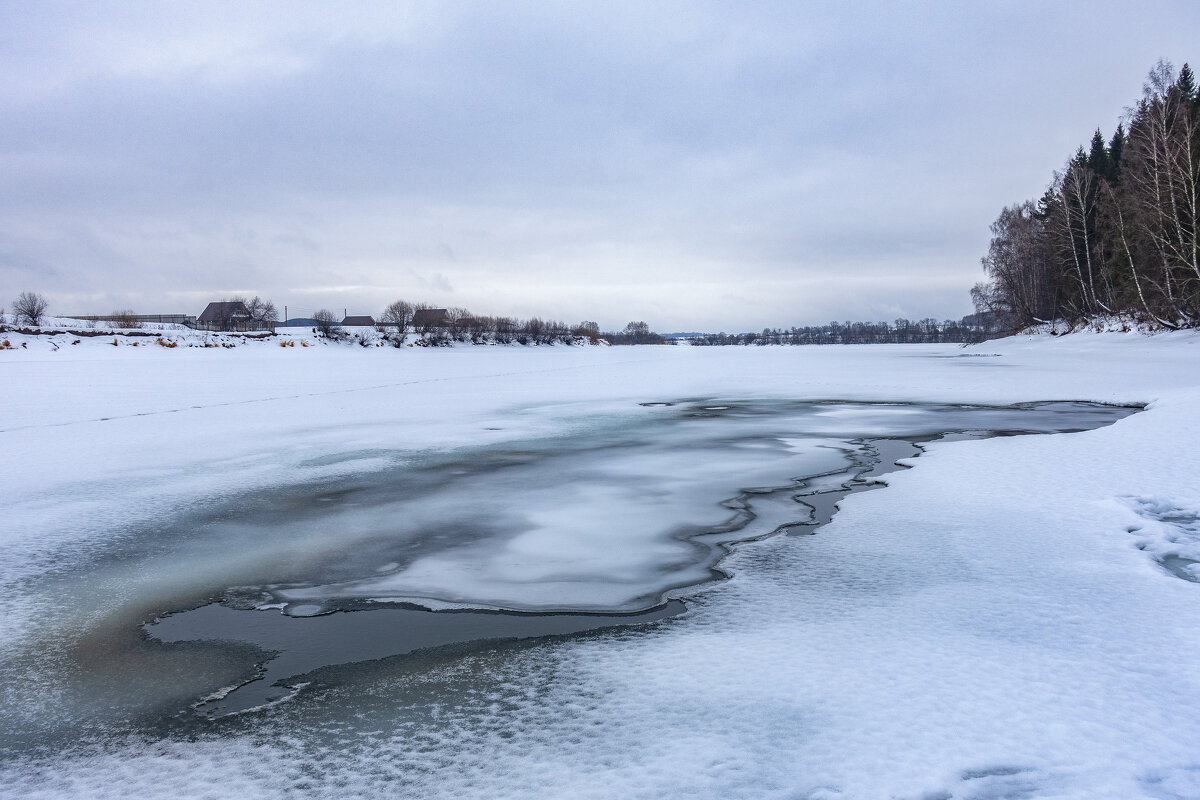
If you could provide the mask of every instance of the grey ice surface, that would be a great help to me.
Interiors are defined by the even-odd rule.
[[[682,609],[672,598],[720,575],[719,562],[729,546],[775,533],[808,534],[829,520],[847,494],[871,488],[901,460],[919,455],[918,441],[1077,430],[1117,419],[1131,410],[1067,402],[1012,408],[832,403],[811,404],[710,402],[659,405],[672,411],[645,422],[521,447],[475,451],[278,499],[254,498],[246,512],[212,526],[256,533],[324,525],[347,540],[344,551],[321,546],[326,562],[312,565],[309,582],[240,586],[225,592],[225,605],[211,604],[167,617],[146,629],[152,638],[164,642],[198,640],[243,642],[264,651],[262,675],[238,687],[226,687],[197,706],[202,713],[219,717],[287,699],[302,675],[323,667],[389,657],[431,647],[475,641],[565,634],[658,620]],[[522,614],[379,607],[377,601],[517,610]],[[535,530],[536,547],[512,547]],[[424,568],[424,586],[404,577]],[[585,563],[561,560],[564,550],[578,555]]]

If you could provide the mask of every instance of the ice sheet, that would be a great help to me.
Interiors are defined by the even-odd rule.
[[[1171,574],[1131,528],[1173,525],[1200,507],[1200,372],[1196,337],[1109,334],[990,341],[987,359],[956,359],[953,347],[681,349],[379,351],[274,349],[147,353],[137,350],[0,353],[4,385],[25,387],[0,406],[3,619],[0,635],[0,728],[21,747],[0,754],[0,797],[418,796],[423,797],[1004,797],[1126,798],[1195,796],[1200,731],[1192,699],[1200,695],[1197,584]],[[667,415],[679,407],[640,407],[639,402],[682,399],[719,405],[732,398],[1003,403],[1056,399],[1151,403],[1148,410],[1091,433],[932,444],[913,469],[888,475],[888,489],[853,496],[818,536],[772,538],[739,548],[724,563],[734,577],[692,600],[689,612],[647,633],[625,632],[368,665],[263,713],[202,730],[146,710],[184,708],[193,695],[171,689],[178,675],[224,687],[244,674],[254,655],[182,643],[167,651],[138,651],[137,625],[165,605],[205,601],[215,575],[231,586],[273,570],[301,572],[335,528],[287,529],[257,539],[218,512],[271,487],[349,480],[359,453],[378,471],[381,450],[395,469],[418,458],[451,458],[465,449],[587,433],[633,413]],[[137,703],[113,688],[149,663],[151,680],[137,683]],[[348,580],[393,562],[372,558],[344,565]],[[175,515],[218,515],[194,530],[173,529]],[[1177,510],[1148,519],[1135,497]],[[789,438],[828,435],[817,427]]]

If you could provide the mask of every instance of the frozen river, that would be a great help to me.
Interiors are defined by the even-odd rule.
[[[0,366],[15,392],[0,410],[0,546],[0,798],[422,797],[765,798],[820,800],[1034,797],[1171,799],[1200,797],[1200,670],[1200,524],[1200,383],[1193,335],[990,341],[984,353],[955,347],[458,349],[437,352],[271,347],[189,352],[115,348],[22,350]]]

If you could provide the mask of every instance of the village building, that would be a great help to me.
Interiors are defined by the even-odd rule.
[[[374,327],[376,324],[375,320],[370,315],[359,315],[355,316],[345,316],[340,324],[346,327]]]
[[[240,301],[216,301],[209,304],[197,319],[196,328],[201,330],[227,332],[273,329],[274,322],[257,322],[253,320],[249,311],[244,302]]]
[[[418,309],[413,313],[412,325],[416,330],[440,327],[445,327],[449,325],[449,314],[448,309],[442,308],[426,308],[422,309]]]

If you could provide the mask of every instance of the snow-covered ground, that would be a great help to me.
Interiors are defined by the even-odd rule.
[[[1200,335],[1080,334],[1007,339],[981,345],[747,348],[457,347],[431,350],[227,340],[234,347],[164,347],[148,336],[135,349],[125,339],[3,336],[14,349],[0,351],[1,678],[0,721],[15,749],[0,755],[0,797],[229,797],[233,796],[963,798],[1005,797],[1200,798],[1200,583],[1191,582],[1200,544]],[[343,529],[312,525],[283,539],[236,528],[271,493],[442,462],[620,431],[671,410],[640,403],[799,400],[1003,404],[1057,399],[1150,405],[1113,425],[1082,433],[936,443],[883,490],[854,495],[815,537],[773,537],[742,546],[722,563],[733,577],[691,597],[685,615],[644,628],[378,665],[262,713],[199,726],[139,716],[202,660],[216,686],[239,666],[203,650],[162,652],[141,647],[137,623],[221,586],[253,582],[285,561],[337,560],[354,541]],[[538,517],[544,530],[574,524],[568,503],[602,507],[606,499],[574,480],[562,484],[563,505]],[[752,452],[728,463],[732,487],[756,485]],[[144,676],[145,709],[128,700],[128,676]],[[695,486],[669,485],[664,503],[691,502]],[[79,724],[85,732],[73,743],[60,729]],[[562,555],[533,536],[529,548]],[[654,463],[640,463],[652,487]]]

